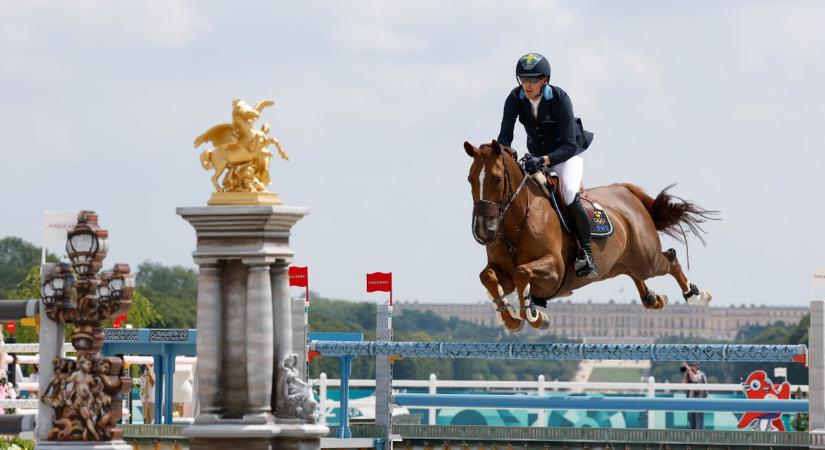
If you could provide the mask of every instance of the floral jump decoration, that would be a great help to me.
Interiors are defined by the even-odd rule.
[[[122,375],[123,360],[116,357],[104,357],[99,353],[104,341],[104,332],[101,322],[125,313],[129,306],[134,288],[134,279],[127,264],[117,263],[112,270],[99,273],[108,249],[108,232],[98,226],[98,216],[92,211],[80,211],[77,224],[68,234],[66,250],[71,263],[59,263],[44,278],[41,288],[41,301],[48,317],[57,322],[72,326],[71,342],[77,353],[76,359],[56,357],[53,361],[54,374],[40,400],[55,410],[53,426],[48,433],[49,440],[68,441],[104,441],[121,438],[120,431],[114,428],[121,418],[122,395],[131,389],[131,378]]]

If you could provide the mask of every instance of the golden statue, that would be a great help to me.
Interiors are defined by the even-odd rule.
[[[194,144],[196,148],[207,141],[214,145],[213,149],[202,152],[200,158],[202,167],[206,170],[215,169],[211,178],[216,191],[208,203],[212,205],[251,204],[281,204],[277,194],[266,191],[266,186],[272,182],[269,173],[269,160],[274,154],[266,148],[270,145],[275,145],[282,159],[288,160],[288,156],[278,140],[268,135],[270,128],[268,124],[263,124],[260,129],[255,129],[255,123],[264,108],[274,105],[271,100],[263,100],[253,108],[242,100],[234,99],[232,111],[232,123],[221,124],[213,127],[195,139]],[[225,171],[225,176],[218,182]]]

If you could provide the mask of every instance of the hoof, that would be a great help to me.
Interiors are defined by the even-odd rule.
[[[509,332],[514,332],[520,331],[524,325],[522,320],[515,316],[512,306],[509,305],[506,298],[503,297],[493,300],[496,307],[496,311],[499,315],[501,322]]]
[[[534,320],[528,320],[529,325],[534,328],[542,330],[549,329],[550,323],[548,316],[543,312],[538,312],[538,313]]]
[[[658,310],[662,308],[667,305],[668,301],[668,297],[665,295],[656,293],[650,290],[648,296],[644,297],[642,300],[643,305],[648,309]]]
[[[691,283],[690,286],[690,290],[683,295],[687,303],[692,305],[705,306],[709,304],[712,299],[712,295],[710,292],[700,289],[695,285]]]
[[[514,318],[510,316],[509,312],[502,312],[501,315],[502,320],[506,329],[510,332],[517,332],[522,330],[524,326],[524,321],[519,319]]]

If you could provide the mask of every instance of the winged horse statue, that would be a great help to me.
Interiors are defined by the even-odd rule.
[[[200,156],[201,165],[205,170],[214,169],[214,173],[211,179],[217,192],[264,192],[271,181],[269,174],[269,158],[274,154],[266,148],[271,144],[276,147],[282,159],[289,160],[288,156],[277,139],[268,135],[270,128],[268,124],[262,125],[260,129],[255,129],[255,123],[264,108],[274,105],[272,100],[264,100],[251,107],[241,99],[234,99],[232,105],[232,122],[216,125],[197,137],[194,141],[195,149],[205,142],[209,142],[215,147],[202,152]],[[220,177],[228,170],[226,175],[219,184]]]

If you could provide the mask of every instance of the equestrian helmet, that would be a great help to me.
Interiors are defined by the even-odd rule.
[[[551,74],[551,67],[547,58],[537,53],[527,53],[518,60],[516,67],[516,76],[520,78],[548,77],[549,78]]]

